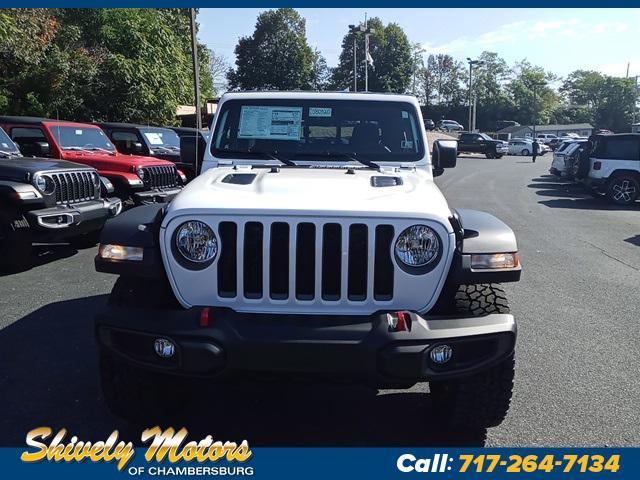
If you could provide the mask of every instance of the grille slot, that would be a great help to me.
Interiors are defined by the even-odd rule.
[[[393,226],[389,225],[380,225],[376,227],[375,246],[374,291],[374,299],[383,301],[391,300],[393,296],[394,274],[393,264],[391,258],[391,244],[393,240],[394,232]]]
[[[311,223],[302,223],[298,225],[297,233],[296,254],[296,298],[300,300],[311,300],[314,298],[315,286],[315,225]]]
[[[349,249],[348,272],[348,296],[349,300],[362,301],[366,299],[367,289],[367,261],[368,249],[367,226],[363,224],[354,224],[349,227]]]
[[[339,300],[341,289],[341,240],[342,230],[339,224],[332,223],[330,224],[325,224],[323,230],[322,253],[322,298],[325,300]]]
[[[237,225],[233,222],[221,222],[219,226],[219,231],[221,243],[221,255],[218,264],[217,276],[218,284],[218,293],[220,297],[228,298],[232,298],[236,297],[237,291]]]
[[[262,282],[263,278],[263,224],[256,222],[249,222],[245,225],[244,238],[244,251],[243,255],[244,263],[243,268],[244,292],[245,298],[262,298],[263,286]]]
[[[92,177],[92,172],[88,171],[80,171],[78,172],[66,172],[48,173],[45,175],[51,178],[55,186],[55,195],[57,204],[62,204],[77,203],[96,199],[100,197],[100,189],[95,187]]]
[[[347,224],[334,222],[303,222],[291,224],[275,220],[264,222],[251,220],[244,223],[225,221],[219,223],[218,228],[221,250],[217,266],[217,293],[220,298],[244,298],[248,300],[259,301],[266,298],[275,301],[316,301],[335,302],[392,301],[394,294],[394,266],[391,256],[391,247],[395,228],[391,225],[366,225],[362,223]],[[370,256],[369,245],[373,250]]]
[[[270,254],[269,264],[270,268],[269,276],[270,296],[273,299],[287,299],[289,295],[289,237],[290,233],[289,224],[282,222],[276,222],[271,225]]]
[[[175,166],[153,166],[149,167],[143,167],[144,177],[144,185],[150,188],[168,188],[177,186],[177,170]]]

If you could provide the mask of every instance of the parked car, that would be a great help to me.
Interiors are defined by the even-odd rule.
[[[508,152],[508,143],[501,140],[497,140],[492,138],[486,134],[482,133],[462,133],[458,140],[458,152],[471,153],[479,153],[483,154],[488,158],[500,158]]]
[[[561,144],[566,141],[566,138],[562,137],[557,137],[557,138],[549,140],[546,144],[552,151],[556,151]]]
[[[574,177],[573,165],[570,163],[570,159],[575,159],[574,155],[578,153],[578,149],[588,141],[585,139],[580,139],[576,140],[570,139],[572,140],[565,140],[555,152],[554,151],[553,160],[549,172],[554,175],[562,177]]]
[[[435,130],[436,126],[433,120],[428,118],[426,119],[424,119],[424,124],[426,129],[430,131],[431,131]]]
[[[192,168],[186,170],[188,178],[199,175],[202,165],[204,155],[210,134],[210,132],[187,127],[168,127],[175,131],[180,138],[180,148],[182,163],[192,165]]]
[[[529,156],[533,153],[532,139],[523,139],[518,138],[509,140],[508,145],[508,155],[518,155]]]
[[[596,194],[605,195],[610,201],[619,205],[631,205],[637,200],[640,194],[640,133],[614,134],[596,135],[592,137],[588,148],[580,160],[580,165],[577,173],[579,178],[583,179],[584,184]]]
[[[108,136],[119,152],[124,154],[153,157],[169,161],[176,165],[178,172],[184,174],[186,182],[195,177],[195,162],[185,162],[181,154],[181,142],[180,137],[172,128],[139,125],[126,123],[112,123],[102,122],[94,124],[101,128]]]
[[[136,204],[160,201],[168,201],[178,193],[186,180],[173,163],[165,160],[134,155],[126,155],[119,152],[103,131],[95,125],[30,117],[20,117],[0,116],[0,124],[20,148],[25,155],[53,158],[81,163],[96,168],[100,174],[111,181],[115,189],[115,195],[125,201],[130,201]]]
[[[536,137],[539,143],[544,144],[545,144],[553,140],[559,138],[554,134],[537,134]]]
[[[437,140],[431,157],[416,98],[404,95],[291,92],[226,93],[220,101],[202,173],[164,209],[149,205],[125,212],[104,229],[96,262],[96,270],[119,275],[107,306],[96,317],[102,387],[108,407],[119,416],[138,421],[178,412],[189,399],[186,377],[206,377],[213,381],[241,376],[256,381],[265,377],[323,378],[366,383],[375,387],[409,388],[417,382],[430,382],[430,399],[439,421],[455,428],[474,429],[500,425],[508,410],[513,386],[516,326],[498,282],[518,281],[521,269],[513,230],[490,214],[466,209],[452,210],[432,178],[456,164],[456,141]]]
[[[452,120],[442,120],[438,122],[437,127],[439,130],[449,132],[459,131],[463,131],[464,127],[456,121]]]
[[[95,169],[87,166],[62,160],[23,157],[16,145],[0,127],[0,268],[18,271],[29,265],[33,242],[70,241],[79,246],[96,245],[97,235],[108,218],[118,215],[123,207],[120,199],[106,197],[114,191],[109,181],[101,178]]]

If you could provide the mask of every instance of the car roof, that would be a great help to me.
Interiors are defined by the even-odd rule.
[[[30,125],[37,125],[54,124],[60,126],[70,126],[99,128],[97,126],[90,123],[75,122],[63,120],[59,120],[40,117],[16,116],[0,116],[0,123]]]
[[[640,139],[640,133],[622,133],[618,134],[598,134],[596,135],[599,139],[604,138],[623,139],[627,138],[632,139]]]
[[[116,122],[93,122],[93,124],[104,128],[149,128],[158,129],[171,130],[171,127],[157,126],[137,124],[132,123]]]
[[[249,92],[233,92],[225,93],[220,99],[219,103],[222,104],[224,101],[242,99],[271,99],[312,100],[316,99],[331,100],[349,100],[388,101],[409,102],[417,104],[417,100],[415,96],[406,94],[386,93],[352,92],[337,91],[333,92],[301,91],[253,91]]]

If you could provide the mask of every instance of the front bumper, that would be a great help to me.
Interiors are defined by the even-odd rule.
[[[282,375],[297,377],[317,377],[370,384],[376,386],[411,386],[417,382],[468,375],[492,366],[513,353],[516,337],[516,325],[512,315],[502,314],[465,318],[439,317],[423,318],[415,314],[408,314],[407,331],[395,331],[389,325],[386,314],[367,316],[335,316],[256,314],[240,314],[228,309],[210,309],[208,326],[200,326],[201,308],[185,310],[154,310],[111,307],[96,316],[96,334],[101,347],[140,367],[177,374],[221,379],[238,376],[267,377]],[[437,365],[430,360],[430,353],[434,346],[446,344],[453,348],[453,357],[445,365]],[[176,345],[176,353],[170,358],[160,358],[154,351],[154,341],[159,338],[168,339]]]
[[[150,190],[135,192],[132,194],[132,198],[137,205],[149,203],[163,203],[170,202],[182,189],[182,187],[175,187],[171,188],[158,188]]]
[[[30,211],[26,213],[26,217],[36,237],[41,237],[49,239],[56,239],[90,232],[102,228],[107,219],[118,215],[122,209],[121,199],[116,198],[107,198],[98,200],[88,201],[76,204],[71,204]]]
[[[508,152],[508,146],[505,146],[497,145],[495,149],[496,151],[496,153],[506,155]]]

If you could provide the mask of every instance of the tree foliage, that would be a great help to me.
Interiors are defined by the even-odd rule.
[[[253,35],[241,38],[235,48],[236,60],[236,67],[228,72],[229,87],[233,89],[252,90],[261,89],[265,90],[278,89],[284,90],[311,89],[318,80],[322,63],[320,54],[309,46],[306,37],[305,21],[296,10],[289,8],[283,8],[263,12],[258,17]]]
[[[376,31],[370,35],[369,46],[369,52],[373,60],[373,65],[368,65],[368,90],[375,92],[387,92],[404,93],[408,91],[411,85],[414,63],[412,52],[412,47],[406,35],[400,26],[394,23],[390,23],[385,26],[379,18],[373,18],[368,21],[368,27]],[[359,91],[365,91],[365,73],[366,63],[364,34],[349,32],[342,38],[342,49],[337,67],[332,70],[331,85],[333,89],[353,89],[354,63],[353,50],[354,34],[356,38],[356,51],[358,86]]]
[[[7,41],[0,44],[0,105],[4,101],[4,110],[10,113],[85,120],[112,120],[162,124],[174,122],[176,107],[180,104],[194,104],[188,13],[186,9],[13,9],[6,18],[0,17],[0,32],[10,29]],[[200,77],[203,96],[212,96],[214,92],[210,69],[210,53],[206,47],[199,45]]]

